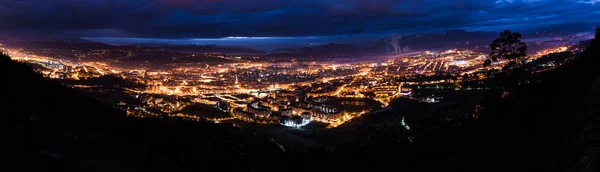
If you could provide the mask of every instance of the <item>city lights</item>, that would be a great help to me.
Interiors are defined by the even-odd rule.
[[[84,61],[57,59],[49,57],[33,55],[22,51],[0,47],[0,50],[10,55],[14,60],[39,65],[45,67],[35,70],[47,77],[56,79],[81,80],[110,75],[119,77],[146,86],[142,88],[124,88],[124,90],[135,95],[135,99],[142,100],[146,105],[138,106],[120,104],[131,116],[156,116],[162,114],[196,120],[200,120],[198,116],[178,112],[191,104],[203,104],[217,107],[221,112],[229,113],[232,117],[210,118],[205,119],[218,123],[226,120],[239,119],[248,122],[264,124],[277,124],[297,128],[304,126],[311,122],[325,123],[330,128],[337,127],[364,114],[369,114],[374,107],[364,109],[359,112],[352,112],[334,103],[343,99],[358,100],[372,100],[380,103],[379,108],[388,106],[391,100],[400,97],[412,98],[425,103],[438,103],[442,97],[413,97],[413,85],[457,84],[459,76],[487,70],[482,65],[487,55],[468,49],[450,49],[438,52],[430,51],[383,62],[362,62],[351,64],[321,63],[308,62],[274,63],[253,61],[261,56],[253,55],[250,60],[244,61],[248,56],[229,56],[225,54],[210,55],[220,58],[237,59],[235,63],[225,63],[214,65],[181,65],[170,69],[166,68],[155,69],[133,66],[125,67],[112,64],[106,61]],[[537,52],[536,58],[549,53],[566,52],[570,47],[560,46]],[[415,80],[419,77],[433,76],[439,73],[447,73],[454,75],[457,79],[446,78],[422,80]],[[93,85],[72,85],[73,88],[86,89],[101,88]],[[492,68],[500,68],[504,61],[493,64]],[[239,98],[235,95],[248,95],[248,98]],[[555,63],[545,65],[552,67]],[[372,96],[365,95],[370,92]],[[404,126],[409,130],[408,124]],[[291,120],[297,117],[303,118]]]

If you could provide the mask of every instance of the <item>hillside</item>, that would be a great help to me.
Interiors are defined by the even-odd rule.
[[[9,123],[5,141],[9,144],[8,154],[17,163],[11,164],[22,169],[26,167],[33,171],[147,171],[151,170],[166,171],[198,171],[202,169],[216,169],[250,171],[256,168],[253,156],[258,152],[276,152],[280,150],[276,145],[259,136],[255,136],[250,132],[245,132],[235,128],[204,122],[193,122],[175,118],[153,119],[128,117],[121,111],[102,104],[85,96],[84,94],[66,87],[52,80],[46,79],[35,73],[26,65],[11,61],[8,56],[2,55],[0,59],[0,68],[4,85],[0,111]]]
[[[408,99],[399,99],[391,103],[392,109],[380,113],[368,115],[329,131],[308,135],[318,140],[340,144],[333,153],[315,153],[303,156],[293,157],[294,161],[302,161],[308,159],[313,163],[325,166],[324,170],[359,171],[386,171],[390,169],[403,171],[597,171],[600,160],[600,144],[598,137],[600,133],[598,116],[600,112],[600,71],[595,70],[600,62],[600,41],[594,40],[585,51],[568,63],[549,72],[537,73],[529,73],[534,77],[525,77],[519,85],[506,78],[496,78],[485,82],[491,84],[501,84],[507,87],[505,90],[487,90],[480,93],[457,92],[454,97],[444,96],[444,101],[437,104],[418,103]],[[405,119],[412,129],[408,132],[401,123]],[[414,141],[410,142],[406,136],[414,136]],[[470,102],[481,106],[476,110]],[[468,109],[472,109],[470,113],[461,113]],[[322,164],[319,160],[332,160]],[[306,166],[299,171],[312,169]],[[502,97],[503,91],[509,93]],[[596,37],[600,36],[599,29]]]

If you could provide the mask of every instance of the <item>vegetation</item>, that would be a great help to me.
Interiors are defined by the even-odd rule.
[[[522,36],[519,32],[511,32],[510,30],[506,30],[501,33],[499,38],[495,39],[491,45],[490,43],[491,52],[488,59],[484,62],[484,66],[489,66],[492,62],[496,62],[500,59],[504,59],[508,61],[507,68],[510,69],[519,66],[522,62],[523,58],[527,56],[527,47],[526,43],[520,40]]]

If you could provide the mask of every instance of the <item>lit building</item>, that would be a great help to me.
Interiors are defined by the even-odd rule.
[[[237,108],[233,110],[233,115],[237,118],[246,121],[254,121],[256,116],[252,113],[244,111],[241,109]]]
[[[376,86],[372,88],[372,90],[376,96],[377,97],[385,97],[393,95],[400,91],[400,86],[396,85],[384,85],[382,86]]]

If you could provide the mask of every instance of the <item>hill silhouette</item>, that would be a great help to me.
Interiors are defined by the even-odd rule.
[[[290,48],[286,48],[275,50],[275,52],[285,52],[303,54],[348,54],[361,52],[362,49],[359,47],[347,44],[340,44],[331,43],[327,44],[314,46],[298,47]]]
[[[237,54],[263,54],[264,52],[259,50],[251,49],[253,48],[237,47],[218,46],[216,45],[185,45],[175,46],[171,45],[173,46],[164,46],[160,47],[160,48],[175,52],[194,53],[216,53]]]
[[[490,156],[487,165],[491,166],[509,163],[520,167],[525,171],[596,171],[598,151],[594,150],[600,146],[593,135],[600,132],[595,126],[600,125],[595,119],[600,112],[596,105],[600,105],[600,71],[594,70],[600,61],[600,40],[594,39],[586,50],[568,63],[546,73],[538,74],[533,74],[535,79],[521,80],[518,86],[504,98],[497,96],[489,95],[484,103],[480,121],[476,123],[476,129],[488,136],[494,136],[487,143]],[[509,170],[509,166],[503,166],[507,169],[497,168],[501,170]],[[597,33],[596,38],[600,37]]]
[[[492,41],[496,34],[489,32],[470,32],[463,30],[447,30],[440,32],[435,32],[420,34],[412,34],[397,36],[396,45],[399,49],[397,53],[405,53],[414,51],[438,49],[461,48],[470,48],[485,45]],[[330,43],[318,45],[286,48],[277,49],[272,52],[285,52],[299,54],[324,55],[345,55],[370,54],[375,55],[390,54],[394,54],[394,47],[392,40],[391,42],[392,37],[381,39],[374,39],[372,43],[363,44],[335,43]]]
[[[280,151],[276,145],[259,136],[255,136],[250,132],[245,132],[235,128],[204,122],[187,121],[175,118],[161,119],[127,117],[124,112],[102,104],[75,90],[66,87],[53,80],[43,78],[26,65],[12,61],[7,55],[0,55],[0,68],[3,81],[3,93],[0,111],[8,123],[8,133],[5,139],[8,144],[8,155],[18,163],[12,164],[20,169],[26,168],[33,171],[198,171],[204,169],[217,169],[251,171],[256,168],[252,156],[258,152]]]
[[[399,109],[423,111],[415,107],[424,105],[406,100],[397,100],[391,103],[394,108],[376,115],[385,118],[365,116],[352,123],[368,120],[364,127],[358,127],[342,130],[353,130],[354,135],[349,137],[337,137],[331,139],[351,138],[357,141],[340,146],[332,153],[314,153],[304,156],[293,156],[291,162],[308,162],[322,166],[321,170],[356,171],[386,171],[390,169],[401,171],[597,171],[600,160],[600,144],[598,137],[600,133],[598,115],[600,111],[600,71],[595,70],[600,62],[600,40],[594,39],[585,51],[567,63],[549,72],[535,73],[526,71],[526,77],[506,76],[493,78],[487,83],[500,84],[507,89],[486,90],[476,114],[477,118],[469,118],[451,121],[426,130],[423,134],[416,135],[414,143],[409,143],[406,138],[407,134],[400,122],[406,116]],[[313,169],[309,167],[299,167],[300,171]],[[600,38],[600,28],[595,36]],[[348,134],[339,131],[337,134]]]

